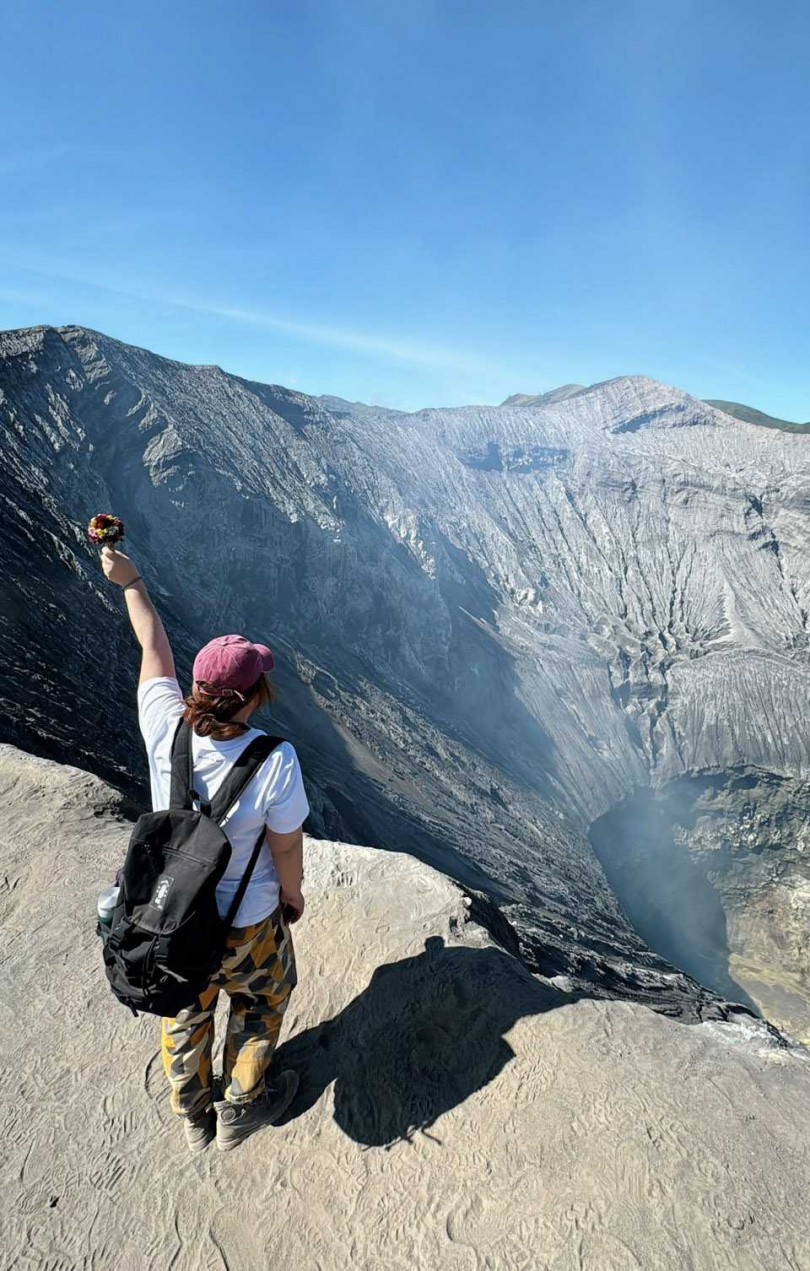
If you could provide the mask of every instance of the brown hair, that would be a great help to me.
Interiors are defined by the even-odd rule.
[[[248,729],[249,725],[233,720],[233,716],[239,713],[247,703],[257,699],[254,709],[259,709],[275,700],[276,694],[268,676],[263,674],[245,694],[232,694],[219,697],[214,690],[208,692],[197,682],[193,683],[192,691],[185,699],[184,719],[198,736],[208,736],[217,741],[226,741],[238,737]]]

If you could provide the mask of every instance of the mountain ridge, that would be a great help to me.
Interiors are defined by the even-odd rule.
[[[28,337],[23,351],[28,351],[30,338],[43,337],[49,332],[61,333],[82,332],[122,348],[134,348],[180,367],[203,372],[211,371],[249,383],[263,383],[224,369],[215,363],[193,363],[152,353],[146,346],[135,346],[94,329],[74,324],[55,326],[48,324],[39,324],[34,326],[0,331],[0,337],[12,344],[15,337]],[[621,381],[646,380],[669,388],[668,383],[639,374],[617,376],[588,385],[566,384],[539,394],[514,393],[500,403],[500,407],[546,407]],[[778,418],[744,404],[717,399],[702,399],[705,404],[733,418],[763,427],[792,432],[810,431],[810,423],[797,423]],[[320,403],[330,413],[349,416],[353,414],[406,416],[420,413],[428,408],[410,411],[349,400],[338,396],[326,394],[315,397],[300,391],[301,396]],[[280,389],[292,395],[299,391],[271,382],[264,387]],[[457,405],[440,409],[457,410]]]
[[[707,405],[743,422],[794,433],[810,432],[810,423],[796,423],[775,417],[740,403],[714,399],[702,399]],[[552,405],[556,402],[570,399],[613,382],[609,380],[586,386],[572,384],[564,385],[540,394],[513,394],[500,403],[502,407],[521,406],[536,408]],[[632,376],[621,377],[632,379],[640,377]]]

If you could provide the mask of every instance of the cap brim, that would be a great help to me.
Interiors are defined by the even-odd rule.
[[[262,669],[263,673],[269,673],[274,667],[274,658],[272,652],[268,647],[261,644],[255,644],[253,646],[260,656],[262,663]]]

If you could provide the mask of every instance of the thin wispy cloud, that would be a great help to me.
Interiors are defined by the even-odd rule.
[[[271,313],[263,310],[213,302],[191,295],[179,295],[103,283],[89,277],[62,270],[27,264],[8,258],[0,263],[58,281],[91,288],[137,301],[245,323],[256,328],[280,332],[310,343],[425,367],[466,372],[494,371],[495,367],[486,363],[478,355],[442,345],[436,345],[390,335],[378,335],[334,324],[307,321]]]
[[[268,314],[261,311],[184,301],[172,301],[179,306],[199,312],[232,319],[268,329],[281,331],[308,341],[419,365],[458,370],[480,369],[482,364],[480,359],[461,351],[440,346],[431,346],[394,337],[380,336],[332,325],[299,321]]]

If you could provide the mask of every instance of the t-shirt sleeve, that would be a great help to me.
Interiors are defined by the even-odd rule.
[[[280,762],[275,754],[271,757],[270,766],[271,778],[268,782],[264,806],[265,823],[269,829],[278,833],[289,833],[300,827],[310,812],[309,805],[305,793],[300,765],[295,749],[289,742],[284,742],[278,749],[281,753]]]
[[[173,677],[155,677],[147,680],[140,684],[137,697],[140,729],[148,752],[151,753],[170,727],[174,726],[183,712],[183,697],[177,680]]]

